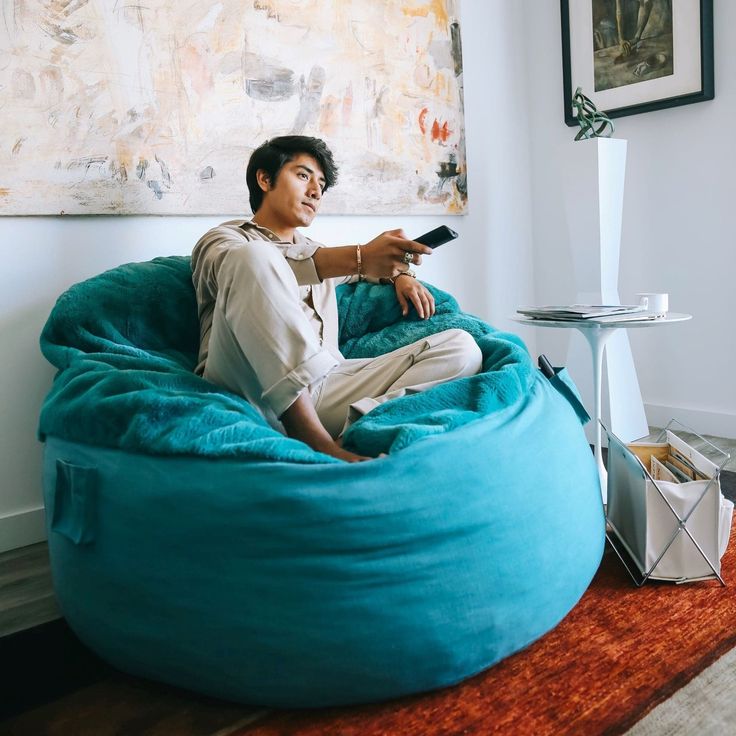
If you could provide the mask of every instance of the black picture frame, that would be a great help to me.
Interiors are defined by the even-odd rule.
[[[714,99],[713,4],[713,0],[699,0],[700,38],[700,88],[673,96],[656,97],[633,104],[626,104],[606,109],[605,103],[597,99],[598,95],[595,89],[582,89],[583,93],[593,101],[601,111],[614,118],[665,109]],[[572,97],[579,83],[575,81],[576,72],[580,73],[580,62],[576,70],[572,68],[571,47],[572,34],[589,32],[592,39],[594,30],[589,18],[584,21],[571,17],[571,0],[561,0],[561,16],[563,75],[563,86],[565,121],[568,126],[578,125],[571,103]],[[679,0],[672,0],[672,15],[685,4],[678,5]],[[594,54],[590,55],[590,69],[583,71],[590,72],[595,64]],[[575,26],[575,22],[588,24],[588,29]],[[622,89],[627,86],[634,87],[634,83],[620,85]],[[697,64],[695,57],[687,61]]]

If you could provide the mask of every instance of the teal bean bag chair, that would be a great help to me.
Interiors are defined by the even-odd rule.
[[[188,257],[170,257],[120,267],[73,287],[60,297],[40,337],[43,354],[59,370],[41,412],[39,434],[45,442],[44,488],[50,557],[57,598],[66,621],[89,647],[120,670],[226,699],[277,707],[313,707],[381,700],[457,683],[521,649],[555,626],[580,598],[598,567],[604,545],[604,517],[595,464],[576,412],[574,391],[563,374],[550,381],[535,369],[522,341],[461,312],[452,297],[433,288],[438,313],[430,320],[402,319],[391,287],[362,284],[340,287],[341,347],[348,357],[376,355],[445,328],[459,327],[473,334],[484,355],[483,373],[384,404],[351,426],[345,445],[364,454],[388,453],[384,458],[357,464],[340,462],[276,432],[244,400],[194,375],[199,330]]]

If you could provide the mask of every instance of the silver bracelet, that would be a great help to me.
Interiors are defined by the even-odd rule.
[[[408,276],[412,278],[416,278],[416,274],[413,270],[409,269],[407,271],[399,273],[394,277],[389,278],[390,284],[395,284],[395,281],[401,276]]]

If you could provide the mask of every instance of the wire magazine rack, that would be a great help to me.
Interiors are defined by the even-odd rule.
[[[638,588],[650,579],[663,580],[679,583],[716,579],[725,586],[720,567],[720,559],[728,542],[733,504],[722,497],[719,476],[730,459],[729,454],[677,420],[672,419],[653,442],[634,442],[627,445],[605,428],[608,438],[608,496],[606,537]],[[646,458],[672,452],[693,470],[694,479],[676,483],[654,478]],[[698,441],[697,449],[674,433],[674,428]],[[701,453],[701,449],[708,452],[709,458]]]

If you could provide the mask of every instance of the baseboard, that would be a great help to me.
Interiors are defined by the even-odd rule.
[[[649,426],[664,427],[672,419],[676,419],[699,434],[707,435],[729,439],[736,440],[736,415],[731,414],[651,404],[647,403],[644,408]]]
[[[0,553],[46,540],[45,517],[44,506],[28,509],[0,516]]]

